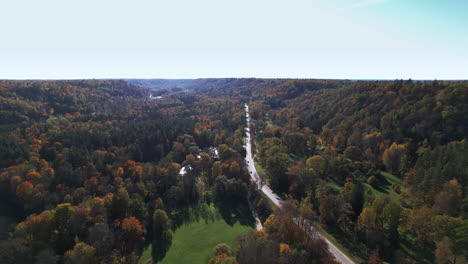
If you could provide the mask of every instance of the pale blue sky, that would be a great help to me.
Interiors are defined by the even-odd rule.
[[[0,79],[51,78],[191,78],[214,77],[262,77],[384,79],[406,78],[421,79],[468,79],[468,0],[236,0],[169,0],[165,1],[147,0],[122,1],[118,0],[13,0],[0,2]]]

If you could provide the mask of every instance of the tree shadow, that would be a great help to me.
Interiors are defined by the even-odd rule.
[[[392,183],[388,181],[386,177],[385,177],[381,174],[379,174],[377,178],[378,180],[378,184],[375,186],[373,186],[374,189],[382,193],[389,194],[389,191],[392,185]]]
[[[188,223],[197,222],[203,219],[206,223],[213,222],[218,219],[215,210],[208,204],[204,203],[200,203],[195,205],[187,206],[175,210],[171,213],[172,227],[173,232],[182,225]]]
[[[385,194],[389,194],[389,190],[385,187],[387,186],[383,187],[379,185],[378,186],[375,186],[371,187],[378,191]]]
[[[194,222],[203,221],[207,224],[218,220],[222,218],[225,222],[231,226],[238,222],[242,225],[255,226],[255,220],[252,216],[248,206],[248,204],[241,202],[221,201],[214,204],[199,203],[199,204],[180,208],[171,213],[172,229],[174,231],[182,225],[185,224]]]
[[[248,204],[242,202],[230,201],[221,201],[216,204],[221,216],[226,223],[231,226],[238,222],[242,225],[249,226],[255,226],[255,220],[252,215],[251,211],[249,209]]]
[[[154,262],[156,263],[160,261],[164,258],[171,246],[172,242],[172,234],[169,232],[165,232],[162,239],[152,241],[152,249],[151,254]]]

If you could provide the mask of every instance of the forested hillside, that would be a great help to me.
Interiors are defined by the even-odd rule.
[[[13,214],[20,223],[4,227],[10,232],[9,238],[0,242],[0,263],[136,263],[145,245],[157,242],[153,254],[156,260],[165,254],[164,244],[170,245],[170,222],[175,229],[184,220],[182,208],[200,203],[226,202],[245,207],[248,180],[242,160],[243,106],[239,101],[214,99],[207,97],[180,94],[166,97],[162,100],[147,99],[149,91],[123,81],[0,81],[1,120],[0,149],[0,191],[2,206],[13,212],[3,213],[1,217]],[[203,150],[209,147],[217,147],[219,157]],[[186,167],[186,174],[181,174],[181,167]]]
[[[453,263],[464,263],[462,259],[467,253],[468,231],[468,152],[465,128],[468,122],[468,82],[416,82],[410,81],[359,81],[333,89],[307,90],[299,95],[281,94],[272,97],[268,92],[261,98],[251,103],[251,114],[256,120],[255,126],[257,135],[259,161],[264,169],[272,187],[298,200],[311,200],[319,222],[338,237],[351,246],[364,258],[372,254],[378,254],[382,259],[396,263],[427,262],[447,263],[444,259]]]
[[[211,255],[199,257],[209,263],[336,263],[323,240],[305,233],[306,219],[353,254],[353,259],[364,263],[466,263],[468,256],[468,154],[466,126],[468,122],[468,82],[375,81],[258,79],[199,79],[181,80],[0,81],[0,208],[4,211],[0,216],[4,228],[0,230],[0,263],[138,263],[143,254],[152,262],[162,261],[171,248],[173,237],[184,238],[177,230],[188,222],[208,229],[204,222],[246,230],[255,229],[249,208],[257,212],[264,229],[240,235],[235,242],[227,241],[215,247]],[[278,210],[252,185],[245,161],[245,102],[249,105],[251,120],[250,132],[255,142],[256,164],[264,182],[285,199],[282,210]],[[181,247],[189,251],[192,245],[187,243]],[[191,244],[205,238],[193,237]]]

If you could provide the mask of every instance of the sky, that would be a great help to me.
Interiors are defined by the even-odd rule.
[[[161,78],[205,78],[228,77],[363,79],[468,79],[468,1],[464,0],[220,0],[74,0],[16,0],[0,2],[0,79]]]

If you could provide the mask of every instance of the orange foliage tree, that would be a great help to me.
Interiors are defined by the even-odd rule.
[[[121,223],[121,228],[123,232],[123,236],[124,242],[122,246],[123,246],[123,251],[126,252],[130,252],[132,251],[144,241],[143,235],[144,231],[143,226],[137,218],[133,217],[127,217],[129,218],[124,218]]]
[[[34,186],[31,182],[27,181],[25,181],[17,186],[16,189],[16,194],[19,198],[24,200],[25,199],[29,196],[33,194],[32,193]]]

